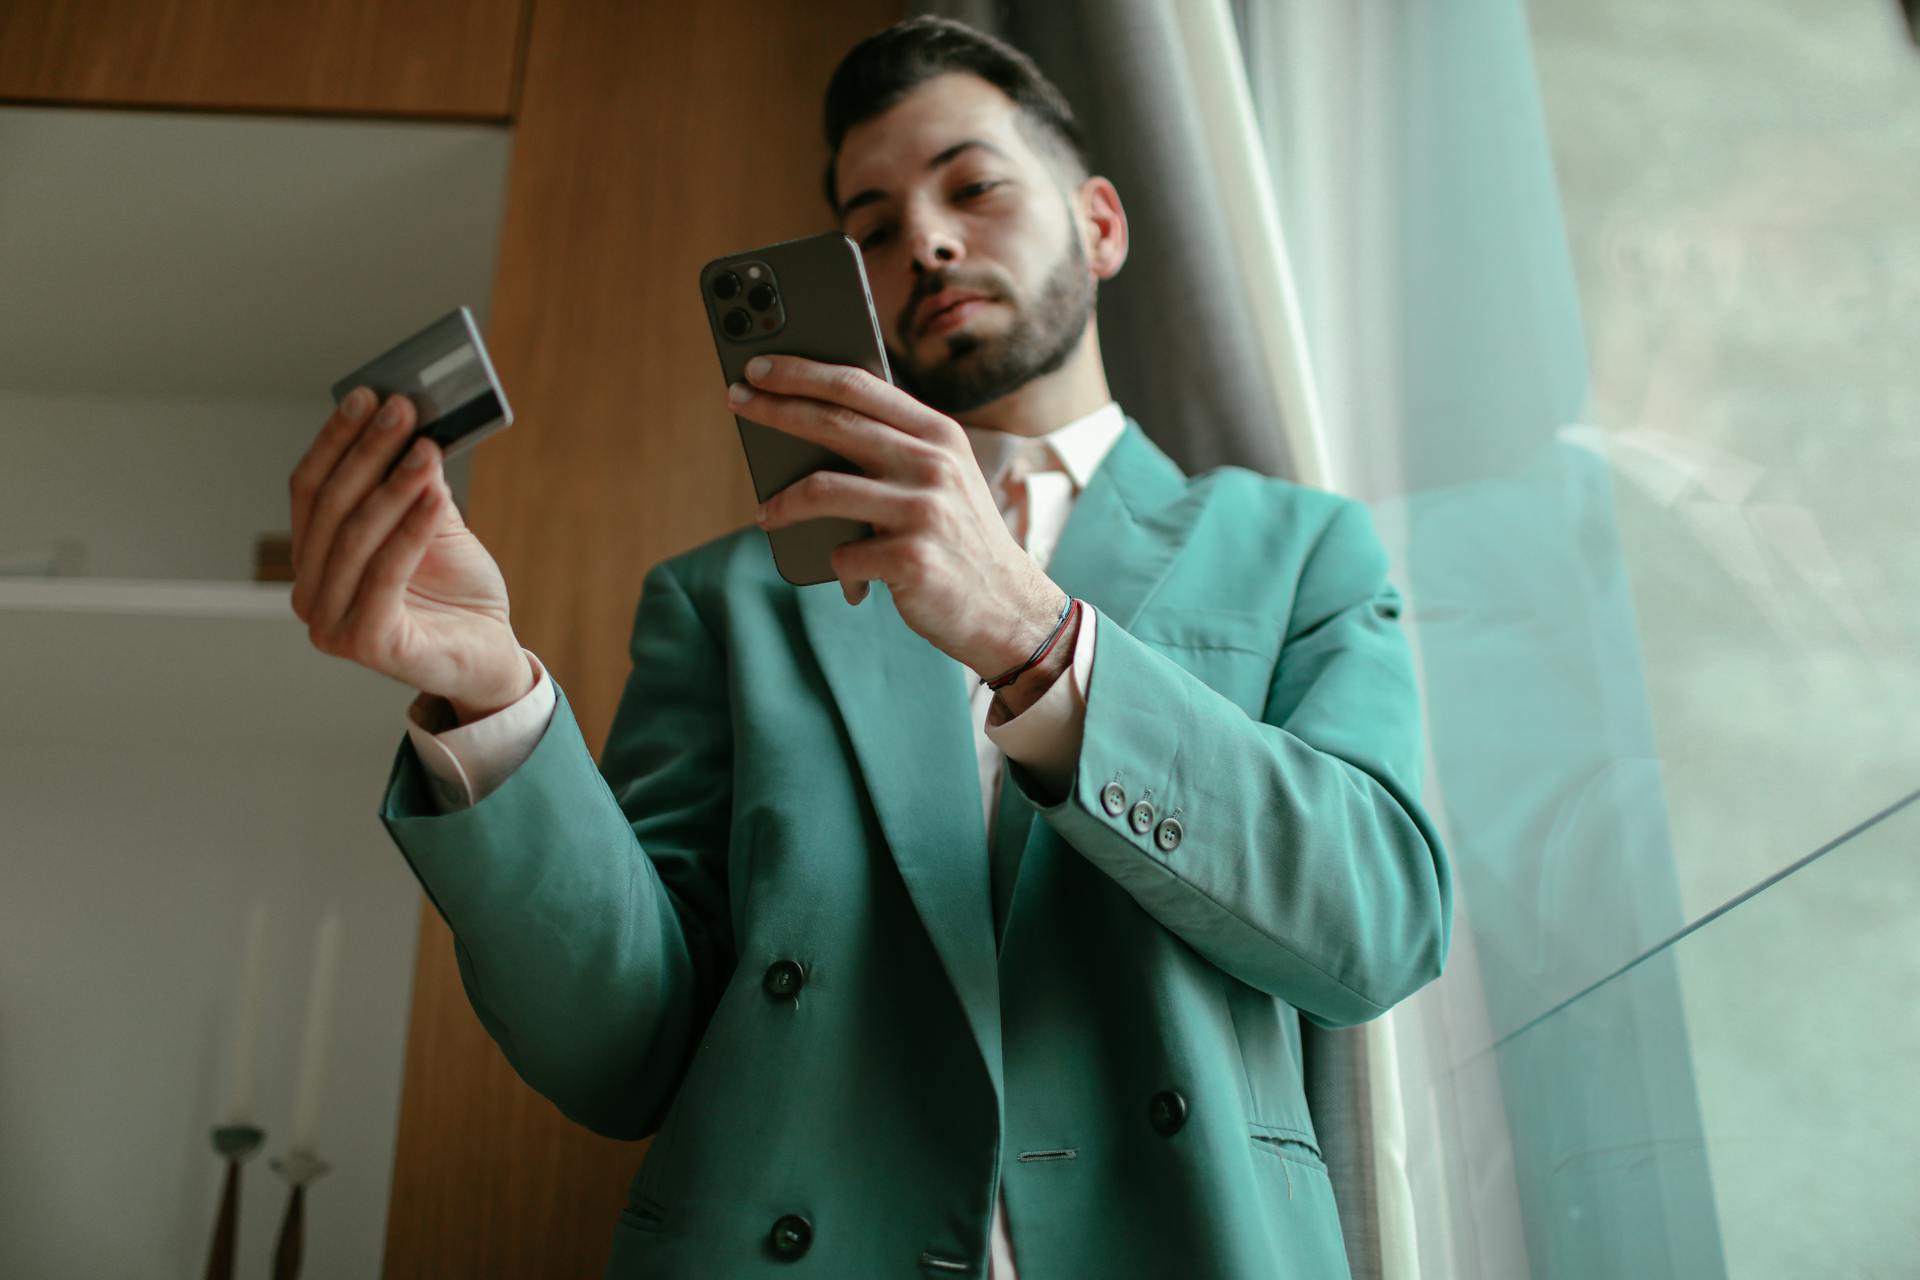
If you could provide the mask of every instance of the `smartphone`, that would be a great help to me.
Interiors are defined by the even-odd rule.
[[[859,247],[843,233],[832,232],[770,245],[716,259],[701,268],[699,285],[726,383],[744,382],[746,362],[758,354],[794,355],[828,363],[857,366],[888,382],[893,382]],[[817,470],[861,471],[841,455],[795,436],[734,415],[757,499],[762,501]],[[830,555],[838,545],[873,535],[871,524],[843,517],[821,517],[766,531],[775,565],[784,580],[798,586],[835,581]]]
[[[433,438],[449,460],[511,424],[513,416],[470,310],[461,305],[333,384],[331,389],[336,405],[357,386],[366,385],[383,401],[392,394],[407,394],[414,403],[418,420],[406,447],[399,451],[388,468],[389,476],[417,437]]]

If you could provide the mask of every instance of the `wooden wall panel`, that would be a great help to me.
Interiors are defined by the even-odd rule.
[[[516,629],[568,692],[589,743],[600,749],[628,669],[627,641],[644,572],[658,560],[749,522],[754,499],[697,292],[698,266],[722,253],[830,227],[820,188],[820,100],[830,69],[857,38],[900,17],[901,0],[842,0],[834,4],[739,0],[535,0],[488,343],[517,413],[515,427],[481,446],[474,458],[467,519],[505,569]],[[443,922],[425,906],[385,1271],[389,1277],[599,1276],[614,1222],[645,1145],[602,1140],[576,1128],[519,1082],[466,1006]]]
[[[517,59],[530,0],[5,0],[0,3],[0,99],[48,103],[310,113],[415,116],[507,120],[512,114]]]

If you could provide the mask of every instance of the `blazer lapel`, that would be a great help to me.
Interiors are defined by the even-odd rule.
[[[1046,571],[1063,590],[1090,603],[1120,627],[1129,627],[1170,569],[1192,527],[1193,503],[1174,501],[1189,494],[1186,477],[1177,465],[1153,443],[1130,417],[1126,427],[1077,499]]]
[[[909,895],[960,1000],[997,1092],[1001,1081],[999,998],[982,805],[967,692],[958,664],[904,624],[885,582],[875,581],[868,600],[850,608],[835,583],[795,588],[804,628],[848,732],[865,785]]]
[[[907,891],[966,1013],[997,1092],[1002,1082],[998,974],[991,886],[967,687],[954,661],[904,624],[885,582],[874,582],[869,600],[850,608],[834,583],[795,589],[803,627],[849,734],[859,769]],[[1190,526],[1184,475],[1131,420],[1079,497],[1049,566],[1049,577],[1123,627],[1131,622],[1168,572]],[[1012,786],[1003,786],[995,834],[1024,846],[1033,844],[1032,808]]]

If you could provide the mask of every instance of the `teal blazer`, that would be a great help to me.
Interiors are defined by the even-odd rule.
[[[1072,510],[1048,573],[1099,614],[1082,747],[1069,794],[1051,798],[1019,764],[1007,765],[995,836],[1020,859],[998,947],[966,684],[954,662],[904,625],[884,584],[850,608],[835,583],[796,589],[776,574],[763,533],[747,527],[655,566],[645,578],[631,637],[632,670],[597,767],[564,694],[531,758],[475,807],[439,814],[412,746],[402,739],[379,816],[454,935],[458,968],[473,1009],[521,1077],[579,1125],[612,1138],[655,1137],[614,1229],[609,1278],[985,1276],[995,1194],[1004,1186],[1008,1231],[1022,1280],[1086,1277],[1334,1277],[1348,1274],[1335,1203],[1303,1092],[1299,1018],[1332,1028],[1373,1019],[1443,970],[1452,896],[1443,845],[1419,802],[1423,732],[1398,595],[1367,509],[1351,500],[1229,466],[1190,479],[1130,421]]]

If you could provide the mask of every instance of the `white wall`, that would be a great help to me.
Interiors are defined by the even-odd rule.
[[[197,1277],[203,1268],[223,1171],[208,1139],[233,1089],[233,1031],[248,904],[258,897],[269,907],[270,945],[258,1034],[257,1115],[268,1142],[244,1173],[238,1276],[266,1277],[286,1190],[266,1159],[287,1152],[315,926],[329,904],[341,914],[343,941],[316,1133],[317,1153],[335,1167],[309,1190],[305,1274],[311,1280],[378,1275],[386,1217],[421,894],[375,815],[410,694],[395,683],[312,652],[279,587],[231,616],[175,616],[143,610],[25,608],[0,584],[0,670],[8,673],[0,785],[0,1276]]]
[[[332,408],[329,397],[190,394],[55,394],[0,390],[0,574],[54,571],[64,576],[246,581],[253,576],[255,536],[289,530],[288,476]],[[446,469],[457,499],[465,497],[471,453],[450,461]]]
[[[250,579],[256,535],[288,530],[287,476],[331,409],[331,383],[455,305],[469,305],[485,328],[511,138],[502,127],[15,107],[0,110],[0,573]],[[464,499],[468,458],[448,466],[456,499]]]

